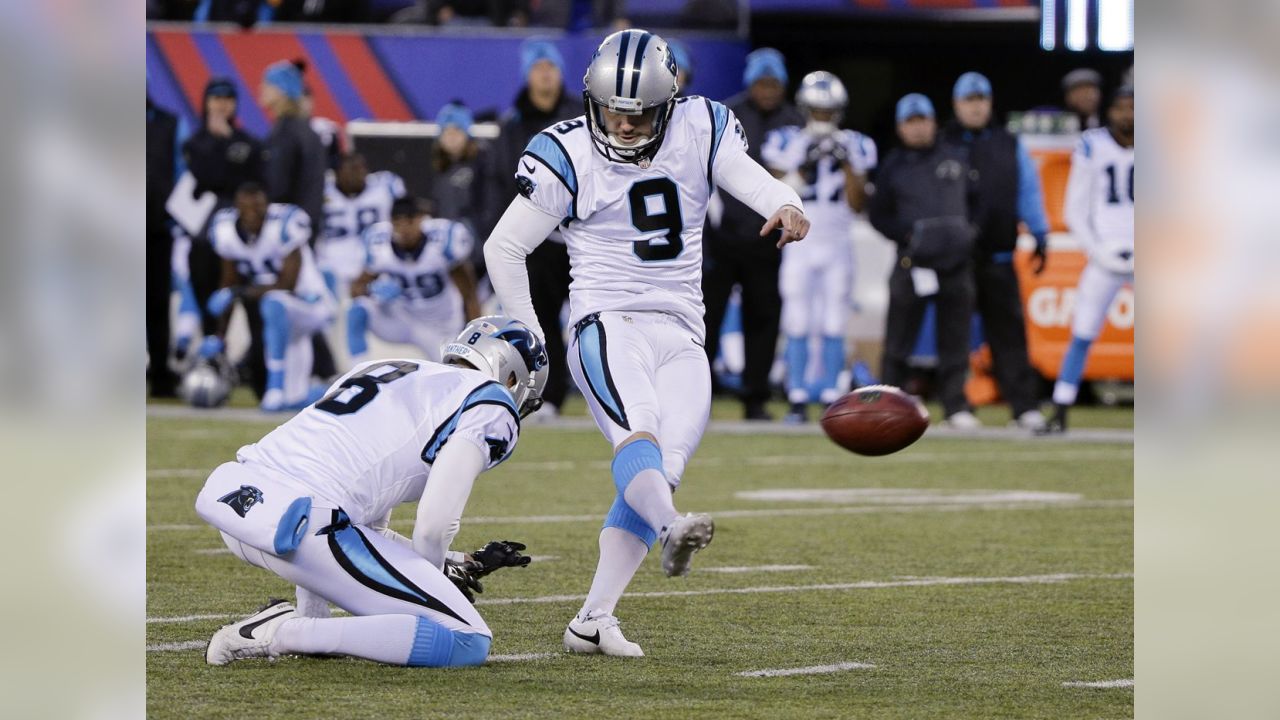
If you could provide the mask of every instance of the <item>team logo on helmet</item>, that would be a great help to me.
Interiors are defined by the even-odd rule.
[[[242,485],[239,489],[222,496],[218,501],[228,504],[241,518],[245,517],[247,512],[257,505],[263,502],[263,494],[258,488],[248,485]]]

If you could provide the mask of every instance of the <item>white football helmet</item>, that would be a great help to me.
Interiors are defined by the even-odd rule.
[[[847,91],[839,79],[832,73],[825,71],[814,71],[805,76],[796,95],[796,103],[807,119],[806,130],[817,136],[829,135],[837,130],[848,101]],[[834,113],[830,120],[815,120],[812,114],[814,110]]]
[[[594,145],[608,159],[620,162],[634,163],[651,157],[659,148],[675,104],[677,68],[674,55],[661,37],[643,30],[629,29],[609,35],[601,44],[593,56],[585,75],[583,96],[587,123]],[[625,145],[609,134],[603,113],[606,109],[614,113],[652,117],[653,132],[651,137],[631,145]]]
[[[490,376],[509,390],[514,398],[519,415],[523,418],[537,410],[542,404],[541,394],[547,382],[549,358],[542,342],[525,323],[506,316],[488,316],[471,320],[454,341],[445,345],[442,354],[442,363],[462,363]]]
[[[197,363],[183,376],[179,391],[181,396],[193,407],[204,408],[214,408],[223,405],[229,397],[232,387],[231,374],[216,361],[205,361]]]

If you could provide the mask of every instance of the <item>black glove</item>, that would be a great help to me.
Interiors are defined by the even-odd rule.
[[[472,561],[467,564],[467,570],[474,578],[481,578],[501,568],[508,567],[525,567],[531,562],[531,558],[520,553],[527,548],[525,544],[514,541],[494,541],[488,543],[482,548],[471,553]]]
[[[470,603],[475,604],[475,598],[472,591],[476,593],[483,593],[483,587],[473,574],[462,564],[446,560],[444,571],[446,576],[462,593]]]
[[[1047,261],[1047,238],[1043,233],[1036,236],[1036,243],[1031,265],[1035,275],[1040,275],[1044,271]]]

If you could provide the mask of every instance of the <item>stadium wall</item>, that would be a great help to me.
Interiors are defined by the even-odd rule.
[[[356,32],[345,29],[276,26],[256,31],[165,24],[148,28],[146,47],[149,92],[158,104],[193,119],[198,115],[204,86],[211,75],[230,76],[242,95],[240,119],[248,131],[262,136],[269,128],[268,118],[255,103],[242,101],[256,96],[262,72],[272,61],[301,58],[308,62],[307,80],[313,88],[316,115],[342,123],[356,119],[387,120],[431,119],[444,103],[460,98],[479,115],[502,112],[510,107],[521,85],[519,48],[526,36],[503,33],[442,34],[383,31]],[[739,39],[672,34],[688,47],[695,68],[692,92],[721,100],[739,91],[747,44]],[[565,83],[570,92],[577,92],[584,70],[600,38],[592,34],[543,36],[556,44],[566,60]]]

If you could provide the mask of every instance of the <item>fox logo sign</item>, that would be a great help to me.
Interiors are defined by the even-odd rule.
[[[242,485],[239,489],[226,494],[217,501],[228,504],[242,519],[254,506],[263,502],[263,494],[258,488],[248,485]]]

